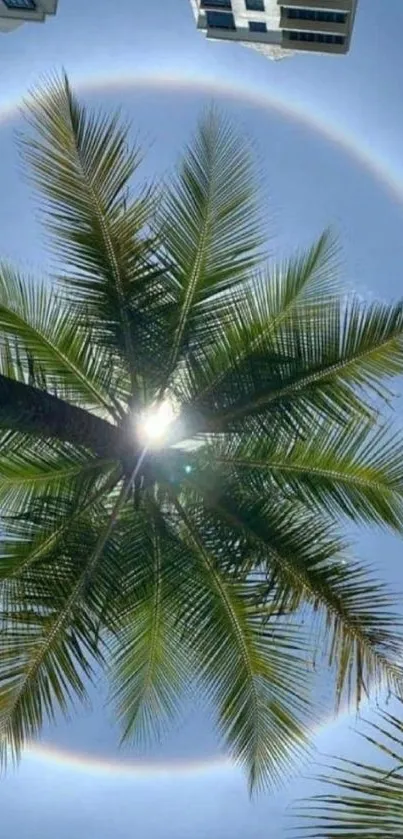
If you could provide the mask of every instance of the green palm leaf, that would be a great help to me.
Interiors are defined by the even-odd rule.
[[[343,544],[333,530],[292,502],[276,503],[271,496],[268,501],[260,495],[249,493],[249,497],[240,497],[241,492],[234,483],[226,495],[222,489],[218,497],[207,488],[194,481],[193,486],[216,517],[249,540],[251,557],[255,553],[254,566],[265,571],[268,588],[280,608],[299,609],[305,604],[310,606],[319,617],[318,635],[321,649],[329,655],[329,663],[337,669],[336,693],[338,705],[346,692],[348,701],[352,698],[359,704],[364,691],[386,683],[389,687],[400,690],[402,686],[402,672],[398,663],[402,644],[402,621],[398,614],[396,598],[388,594],[384,585],[380,584],[355,561],[345,561],[343,554]]]
[[[193,425],[197,432],[221,433],[228,431],[235,432],[248,422],[251,428],[264,427],[268,432],[278,420],[295,428],[305,426],[308,432],[314,424],[327,418],[342,423],[353,420],[357,413],[374,418],[374,396],[389,399],[390,395],[386,382],[401,374],[403,369],[403,348],[402,335],[403,319],[401,302],[391,307],[376,303],[369,305],[353,298],[327,302],[326,306],[302,306],[281,324],[275,313],[273,331],[267,324],[265,336],[257,346],[250,305],[242,304],[234,318],[238,317],[238,341],[235,340],[233,326],[228,336],[224,329],[217,349],[207,354],[191,355],[186,385],[182,392],[183,412],[189,427]]]
[[[101,475],[113,469],[114,462],[89,456],[82,452],[78,452],[67,446],[63,449],[49,445],[34,445],[30,437],[16,434],[11,436],[7,431],[5,435],[0,436],[0,500],[1,510],[0,519],[12,512],[29,509],[31,501],[47,497],[57,491],[68,487],[70,483],[78,485],[97,475]]]
[[[122,738],[149,742],[152,737],[160,736],[166,726],[177,715],[190,688],[192,674],[178,616],[180,609],[180,596],[185,584],[188,591],[188,554],[171,535],[156,505],[150,501],[147,512],[139,510],[135,518],[130,514],[123,523],[119,535],[119,566],[122,581],[117,601],[109,604],[111,631],[117,624],[118,630],[111,638],[112,667],[111,672],[112,685],[111,700],[122,725]]]
[[[62,711],[66,711],[66,701],[75,695],[82,700],[85,696],[85,684],[80,675],[91,677],[91,658],[100,660],[99,639],[96,619],[105,604],[108,588],[104,589],[103,568],[106,564],[104,555],[116,521],[130,491],[130,480],[125,480],[122,485],[112,509],[97,529],[87,520],[87,528],[77,526],[84,520],[75,518],[74,527],[63,533],[63,544],[58,540],[56,547],[58,558],[57,567],[61,573],[49,583],[55,563],[55,554],[50,551],[43,562],[36,564],[34,578],[30,567],[8,589],[6,584],[4,601],[5,611],[0,617],[4,639],[0,674],[0,763],[6,763],[10,750],[13,758],[17,758],[27,739],[37,736],[43,723],[44,716],[53,717],[56,702]],[[37,608],[33,616],[29,607],[29,599],[35,597]],[[28,588],[24,602],[21,591]]]
[[[276,611],[267,604],[263,615],[254,600],[255,587],[222,570],[219,558],[207,550],[195,523],[177,501],[175,505],[183,531],[183,537],[188,543],[196,559],[193,575],[193,591],[188,597],[186,621],[201,687],[217,708],[219,728],[233,757],[248,769],[250,788],[255,789],[280,780],[306,746],[309,729],[307,725],[309,670],[301,654],[309,648],[300,626],[289,624],[273,627]]]
[[[348,516],[354,523],[368,523],[387,524],[399,532],[403,516],[403,443],[399,435],[386,428],[375,427],[371,424],[352,423],[341,428],[329,422],[318,424],[308,436],[285,434],[265,436],[251,435],[245,439],[220,441],[203,451],[203,461],[215,469],[222,467],[239,483],[246,481],[263,493],[280,492],[317,510],[320,515],[330,515],[337,520],[341,516]]]
[[[249,269],[257,264],[262,237],[259,228],[257,214],[257,192],[249,155],[241,138],[235,136],[232,127],[211,110],[200,124],[198,134],[183,159],[178,175],[165,199],[162,212],[162,239],[168,265],[175,282],[176,311],[172,327],[173,339],[168,361],[168,377],[172,373],[193,335],[197,334],[199,323],[204,321],[205,313],[220,304],[217,296],[229,291],[232,296]],[[223,306],[229,299],[224,295]]]
[[[316,307],[326,305],[340,292],[336,260],[337,248],[329,232],[326,232],[308,249],[279,264],[272,261],[253,274],[251,282],[244,295],[242,308],[236,306],[234,312],[231,305],[231,317],[224,336],[219,330],[210,362],[213,375],[208,375],[205,392],[196,394],[198,400],[219,386],[228,374],[228,366],[238,367],[242,361],[265,345],[267,338],[275,334],[294,312],[307,305]],[[232,354],[229,360],[227,353]],[[223,297],[228,304],[227,297]]]
[[[5,491],[2,514],[0,521],[4,536],[1,553],[0,578],[6,591],[9,580],[21,577],[65,541],[66,535],[75,528],[83,517],[96,513],[105,515],[105,498],[112,499],[122,475],[121,471],[115,467],[111,469],[106,465],[95,468],[93,464],[86,471],[84,463],[79,473],[62,482],[55,481],[52,473],[43,494],[30,487],[29,480]],[[24,497],[24,504],[17,507],[14,496],[19,493]]]
[[[50,81],[38,96],[35,92],[26,103],[25,114],[36,136],[22,136],[21,145],[25,158],[28,162],[34,183],[45,196],[44,208],[46,223],[58,256],[70,270],[63,284],[70,306],[76,301],[73,311],[82,315],[84,303],[94,329],[106,331],[112,344],[124,357],[134,387],[138,360],[135,348],[135,325],[133,321],[133,297],[139,304],[150,274],[147,258],[148,239],[139,237],[149,219],[152,202],[149,190],[130,202],[126,201],[128,184],[142,159],[137,149],[129,151],[127,141],[128,127],[118,126],[118,116],[104,118],[87,113],[72,95],[67,79]]]
[[[26,380],[39,368],[46,389],[55,392],[68,400],[106,416],[116,417],[115,403],[111,405],[108,394],[112,391],[118,395],[122,382],[112,380],[115,368],[113,356],[106,347],[95,347],[93,341],[89,340],[89,327],[83,329],[82,318],[70,317],[59,296],[38,283],[28,281],[7,265],[0,267],[0,326],[3,340],[14,341],[19,351],[18,357]],[[121,395],[127,397],[127,391]]]
[[[400,717],[384,711],[380,716],[380,723],[371,724],[372,733],[364,734],[365,740],[373,745],[378,755],[378,763],[372,764],[346,760],[336,760],[318,780],[330,787],[332,791],[315,797],[306,803],[299,813],[300,817],[310,822],[310,826],[304,825],[298,829],[298,837],[329,839],[379,839],[401,839],[403,828],[403,727]]]

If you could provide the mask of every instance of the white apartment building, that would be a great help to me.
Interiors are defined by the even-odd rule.
[[[270,58],[281,58],[298,51],[344,54],[349,50],[355,15],[358,0],[229,0],[228,0],[190,0],[198,28],[211,40],[237,41],[260,52]]]
[[[0,32],[8,32],[13,30],[25,22],[44,22],[47,16],[56,14],[58,2],[58,0],[0,0]]]

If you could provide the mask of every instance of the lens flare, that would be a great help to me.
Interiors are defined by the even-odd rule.
[[[151,446],[160,445],[164,441],[169,427],[175,417],[174,407],[170,401],[166,400],[148,409],[141,417],[139,425],[139,431],[143,440],[146,444]]]

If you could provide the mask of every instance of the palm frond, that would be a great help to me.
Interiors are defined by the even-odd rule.
[[[219,557],[209,553],[201,537],[195,519],[176,501],[175,506],[182,529],[182,536],[195,556],[192,574],[193,590],[188,593],[185,625],[196,661],[199,683],[217,710],[219,729],[233,758],[247,769],[251,790],[278,783],[302,755],[308,744],[309,729],[307,725],[309,706],[308,699],[309,669],[301,654],[304,649],[304,639],[301,626],[289,624],[277,626],[270,619],[270,608],[262,611],[256,606],[253,587],[235,576],[223,573]],[[276,611],[273,606],[273,619]]]
[[[387,383],[401,374],[403,369],[403,312],[401,302],[391,306],[381,303],[368,304],[353,298],[328,302],[326,306],[300,308],[271,333],[267,332],[264,340],[255,350],[249,330],[244,331],[243,324],[249,313],[239,310],[239,340],[234,339],[234,328],[227,337],[224,330],[217,350],[207,355],[192,356],[186,386],[183,392],[183,415],[185,424],[196,432],[244,431],[246,423],[270,433],[274,422],[280,419],[284,427],[309,429],[323,419],[346,423],[358,416],[373,420],[379,412],[379,398],[391,399]],[[216,389],[208,387],[211,382],[220,382]]]
[[[215,490],[199,477],[187,481],[209,511],[239,535],[249,541],[251,554],[254,558],[254,568],[265,569],[267,577],[267,591],[272,590],[279,608],[298,609],[307,604],[317,616],[317,643],[337,672],[336,695],[338,705],[345,694],[348,701],[353,699],[359,704],[364,692],[385,687],[398,690],[402,687],[403,671],[399,664],[403,644],[402,619],[397,610],[397,598],[370,573],[366,572],[357,561],[345,558],[345,546],[334,527],[323,522],[305,508],[285,499],[278,501],[272,496],[265,500],[259,493],[245,493],[244,486],[239,487],[234,483]]]
[[[68,445],[56,445],[51,442],[33,441],[31,437],[16,433],[5,432],[0,435],[0,519],[4,520],[7,515],[29,510],[31,502],[39,503],[59,490],[67,490],[71,484],[79,484],[112,471],[116,465],[113,460],[103,460]]]
[[[341,428],[333,423],[322,423],[312,428],[308,435],[274,434],[269,436],[251,435],[245,438],[213,441],[210,448],[204,446],[200,460],[216,471],[220,467],[236,481],[245,482],[268,497],[272,493],[282,492],[288,498],[293,497],[321,515],[331,515],[336,520],[345,515],[356,523],[387,525],[400,532],[403,516],[403,442],[400,435],[387,428],[374,427],[373,423],[353,422]]]
[[[259,336],[263,337],[267,328],[271,331],[279,328],[283,322],[302,306],[306,308],[308,304],[314,308],[328,303],[343,295],[343,288],[340,282],[338,260],[339,246],[331,231],[327,230],[319,236],[310,247],[302,249],[293,256],[280,262],[270,260],[258,277],[254,277],[249,294],[249,305],[254,309],[251,325],[260,321]]]
[[[91,338],[91,329],[83,327],[82,319],[69,312],[69,308],[58,296],[44,285],[22,277],[9,266],[3,264],[0,268],[0,327],[2,331],[1,344],[7,335],[6,349],[14,339],[19,351],[19,359],[25,374],[24,379],[33,385],[36,371],[40,371],[45,389],[68,400],[106,416],[117,417],[115,404],[122,382],[114,379],[116,364],[115,359],[107,347],[95,346]],[[109,395],[112,391],[115,396],[112,404]],[[123,392],[121,399],[128,395]]]
[[[69,702],[75,697],[82,701],[85,699],[88,682],[92,674],[92,664],[99,656],[95,643],[95,623],[88,601],[82,597],[82,585],[87,569],[88,558],[94,549],[94,534],[88,527],[88,521],[86,527],[65,531],[63,543],[58,545],[57,556],[50,550],[44,561],[35,563],[34,574],[29,566],[17,579],[8,579],[1,585],[0,739],[0,762],[6,766],[9,759],[18,760],[24,745],[39,734],[45,720],[54,718],[56,709],[67,712]],[[35,610],[30,609],[29,604],[33,596],[36,602]]]
[[[266,345],[267,339],[276,334],[284,322],[300,309],[325,306],[331,301],[340,297],[342,290],[338,277],[336,257],[338,249],[335,241],[328,230],[317,239],[311,247],[300,252],[291,258],[278,263],[272,260],[252,273],[250,279],[242,295],[242,306],[236,304],[236,300],[228,300],[228,295],[224,295],[223,300],[229,310],[229,317],[227,323],[221,318],[215,336],[213,352],[215,375],[211,376],[206,384],[206,394],[218,387],[228,374],[228,361],[226,348],[235,349],[230,362],[238,369],[242,360]],[[197,401],[201,400],[204,394],[198,392]],[[202,311],[202,318],[206,319],[206,312]]]
[[[267,337],[273,335],[286,319],[301,306],[312,305],[316,307],[322,305],[337,297],[342,291],[338,278],[336,258],[337,246],[329,231],[325,231],[311,247],[282,262],[278,263],[272,260],[254,270],[249,277],[242,294],[242,307],[238,306],[233,307],[235,300],[224,294],[221,299],[230,311],[230,316],[227,322],[221,322],[217,331],[210,363],[215,373],[206,383],[206,393],[216,389],[229,372],[227,350],[234,346],[238,354],[231,357],[230,361],[236,368],[244,358],[265,345]],[[203,311],[201,317],[211,319],[211,314]],[[197,360],[198,355],[193,353],[187,361]],[[203,393],[197,392],[198,401],[202,399]],[[219,300],[213,299],[216,306]]]
[[[188,590],[189,565],[187,549],[173,538],[158,508],[150,498],[145,509],[137,511],[135,515],[131,511],[120,527],[118,543],[119,592],[114,601],[109,603],[105,619],[112,633],[109,643],[110,657],[111,699],[122,733],[122,741],[132,740],[149,742],[153,738],[161,736],[167,725],[176,716],[191,688],[192,676],[188,651],[189,643],[185,642],[179,615],[181,608],[181,593]]]
[[[260,258],[259,249],[263,241],[257,217],[257,192],[249,154],[244,143],[225,119],[219,118],[213,108],[206,114],[192,143],[187,149],[178,174],[164,200],[161,218],[162,240],[166,261],[175,283],[176,308],[171,350],[168,361],[168,377],[197,331],[197,321],[206,317],[208,303],[213,296],[215,306],[220,305],[219,298],[225,291],[235,294],[235,290],[248,271]]]
[[[96,513],[106,515],[122,476],[121,468],[115,466],[111,469],[89,469],[87,475],[83,470],[77,477],[58,483],[50,480],[46,491],[42,494],[35,489],[23,486],[16,490],[11,487],[3,493],[1,526],[4,537],[0,557],[0,581],[6,583],[11,579],[21,578],[64,542],[70,530],[75,531],[80,521],[87,516],[92,519]],[[14,509],[14,492],[24,494],[25,506]],[[104,503],[109,500],[109,506]]]
[[[85,696],[85,678],[91,677],[91,659],[99,659],[100,649],[96,618],[105,603],[105,590],[99,603],[98,566],[102,564],[105,549],[130,491],[130,479],[125,479],[110,513],[98,528],[91,527],[87,517],[86,529],[77,526],[64,533],[63,545],[57,544],[57,563],[54,551],[50,551],[41,564],[36,564],[33,574],[27,571],[15,581],[3,584],[2,599],[0,654],[0,763],[6,763],[10,752],[13,759],[17,759],[27,740],[38,735],[45,717],[53,719],[56,707],[65,712],[67,707],[66,701],[75,695],[82,700]],[[37,609],[33,613],[29,608],[29,597],[35,596]],[[28,589],[26,603],[21,593],[24,589]],[[78,523],[82,520],[82,510]]]
[[[71,91],[66,77],[50,80],[40,93],[33,93],[26,103],[24,113],[34,133],[22,136],[21,146],[35,185],[45,197],[45,220],[58,256],[69,271],[62,284],[71,307],[75,303],[79,314],[86,308],[94,329],[101,330],[108,338],[124,359],[134,390],[138,360],[135,347],[135,327],[132,310],[137,296],[139,303],[150,278],[150,266],[148,262],[149,244],[146,236],[140,236],[149,220],[153,199],[148,187],[133,200],[128,196],[129,183],[141,160],[139,151],[128,146],[128,128],[119,123],[118,115],[107,117],[89,113],[88,109],[81,107]],[[137,315],[140,320],[140,305]]]
[[[310,839],[338,839],[400,839],[403,833],[403,725],[400,717],[383,711],[380,715],[380,722],[370,724],[370,732],[363,735],[366,741],[373,745],[378,754],[378,762],[373,764],[356,761],[336,759],[317,780],[331,789],[305,802],[296,810],[298,819],[309,824],[301,823],[295,836]]]

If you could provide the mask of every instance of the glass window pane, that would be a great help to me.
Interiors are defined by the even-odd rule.
[[[234,18],[233,14],[225,12],[213,11],[207,11],[207,23],[208,27],[212,28],[231,29],[235,29],[235,25]]]
[[[250,21],[249,24],[249,30],[252,32],[267,32],[267,27],[265,22],[255,21]]]
[[[264,0],[245,0],[245,5],[247,10],[252,11],[265,11]]]
[[[35,0],[3,0],[4,5],[10,10],[19,10],[17,11],[24,10],[34,11],[38,8]]]

